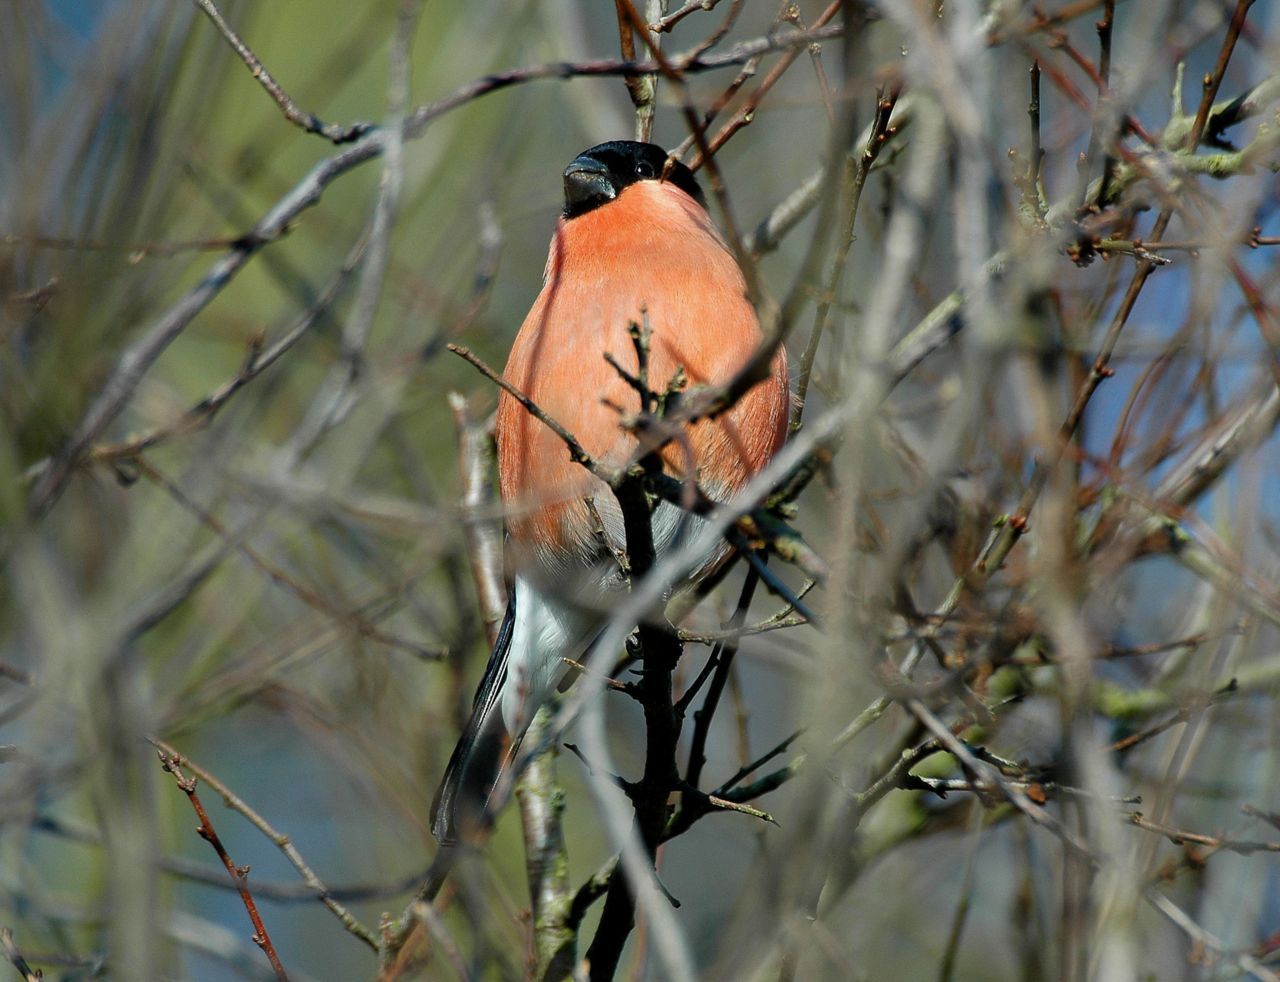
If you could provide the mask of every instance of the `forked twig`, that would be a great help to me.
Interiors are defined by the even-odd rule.
[[[287,982],[288,976],[270,939],[248,885],[249,866],[238,866],[234,863],[216,832],[196,791],[196,778],[186,778],[182,771],[183,757],[156,745],[162,768],[173,776],[177,785],[187,796],[200,822],[195,831],[210,844],[222,862],[238,891],[254,930],[252,940],[265,954],[278,980]]]

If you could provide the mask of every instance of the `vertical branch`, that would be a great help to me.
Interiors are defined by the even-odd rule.
[[[673,698],[673,674],[683,647],[676,637],[645,618],[639,628],[643,670],[636,690],[645,719],[646,755],[642,780],[624,786],[634,806],[636,828],[652,870],[666,824],[668,799],[678,780],[676,757],[678,730]],[[620,869],[610,881],[600,922],[587,954],[592,979],[612,979],[627,938],[635,923],[635,899],[628,877]],[[649,503],[640,478],[628,477],[620,481],[614,492],[622,512],[633,584],[644,579],[656,562]]]
[[[1041,68],[1038,60],[1033,59],[1029,70],[1030,96],[1027,109],[1029,119],[1031,144],[1025,184],[1022,190],[1022,209],[1027,222],[1043,226],[1046,212],[1043,178],[1044,151],[1042,141],[1041,114]]]
[[[516,789],[526,856],[526,870],[533,916],[533,944],[537,978],[561,979],[571,973],[576,954],[576,927],[568,923],[572,899],[568,877],[568,858],[562,829],[563,791],[557,784],[555,745],[530,759]],[[458,434],[465,532],[472,571],[489,645],[495,644],[506,603],[499,522],[482,516],[497,503],[491,475],[494,458],[493,416],[479,426],[469,419],[465,398],[454,392],[449,398]],[[543,744],[550,715],[546,707],[539,709],[525,737],[531,747]]]
[[[162,768],[173,776],[177,785],[187,796],[200,822],[196,832],[210,844],[226,869],[236,887],[254,929],[252,940],[264,952],[278,980],[287,982],[288,976],[270,939],[248,886],[248,867],[235,865],[213,827],[208,815],[196,791],[196,778],[186,778],[181,769],[182,757],[160,749],[158,753]]]
[[[859,205],[868,175],[881,150],[894,133],[889,123],[898,97],[897,90],[877,96],[875,117],[868,140],[854,161],[846,160],[842,194],[843,234],[837,245],[826,284],[821,294],[815,315],[815,323],[802,355],[797,379],[790,426],[793,431],[799,428],[810,381],[819,346],[828,323],[830,311],[837,304],[854,238]]]
[[[1245,21],[1248,11],[1255,0],[1238,0],[1213,72],[1204,76],[1202,98],[1185,147],[1188,152],[1194,151],[1203,135],[1207,121]]]
[[[577,926],[570,918],[573,896],[569,881],[568,856],[563,831],[564,792],[558,785],[555,764],[557,753],[554,743],[545,751],[531,758],[516,789],[526,856],[526,875],[530,891],[535,965],[534,977],[557,980],[571,976],[576,959]],[[545,740],[552,715],[546,706],[537,711],[525,738],[537,747]]]
[[[710,727],[729,676],[738,647],[738,640],[734,638],[722,642],[713,652],[712,659],[716,667],[701,708],[695,711],[693,733],[688,765],[686,770],[685,783],[693,789],[698,787],[706,757],[705,750]],[[736,609],[725,627],[730,630],[737,630],[742,626],[759,578],[755,570],[750,570],[744,583]]]
[[[1114,16],[1114,2],[1106,1],[1102,18],[1095,25],[1099,38],[1100,49],[1099,64],[1095,78],[1097,98],[1093,113],[1094,119],[1087,151],[1078,160],[1079,180],[1079,205],[1081,213],[1104,205],[1110,179],[1109,175],[1114,166],[1113,154],[1106,153],[1102,179],[1095,202],[1091,205],[1088,199],[1089,170],[1105,142],[1108,146],[1114,139],[1114,113],[1110,104],[1109,78],[1110,74],[1112,31]]]
[[[657,74],[627,74],[623,78],[636,113],[635,140],[642,142],[650,142],[656,106]],[[649,36],[650,30],[645,23],[629,17],[627,0],[615,0],[621,56],[628,61],[636,60],[635,32],[644,30],[646,44],[651,48],[656,48],[661,42],[656,35]],[[659,22],[666,12],[667,0],[650,0],[646,12],[646,21],[650,24]]]
[[[1109,91],[1112,59],[1112,39],[1115,10],[1115,0],[1105,0],[1103,17],[1096,24],[1099,40],[1100,50],[1099,59],[1100,91]],[[1109,150],[1104,157],[1103,172],[1095,201],[1098,208],[1105,206],[1109,196],[1110,188],[1116,165],[1116,155]]]
[[[491,474],[495,456],[493,417],[478,425],[469,416],[466,400],[460,393],[449,393],[448,401],[453,416],[459,444],[459,464],[462,488],[463,527],[472,574],[489,645],[495,644],[507,602],[503,573],[501,527],[498,521],[483,516],[496,502]]]

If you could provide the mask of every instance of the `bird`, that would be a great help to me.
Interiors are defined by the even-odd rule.
[[[614,140],[583,151],[563,171],[564,203],[551,242],[540,291],[516,336],[502,376],[572,435],[591,457],[609,468],[628,463],[639,439],[622,424],[621,408],[638,408],[640,394],[604,356],[634,374],[640,366],[633,333],[642,323],[648,330],[647,386],[658,394],[684,379],[690,386],[723,384],[742,368],[761,346],[762,332],[740,267],[714,222],[694,173],[656,144]],[[616,557],[626,545],[621,512],[608,486],[572,458],[562,438],[504,389],[499,398],[496,426],[499,489],[506,521],[507,566],[514,571],[506,612],[465,726],[431,805],[431,831],[442,845],[474,841],[493,823],[493,792],[510,766],[534,714],[563,680],[567,659],[581,656],[602,628],[609,599],[627,586]],[[723,414],[689,425],[661,451],[663,470],[680,479],[696,478],[700,491],[713,500],[726,501],[767,464],[786,437],[790,398],[786,353],[779,345],[768,374]],[[655,552],[659,558],[694,535],[701,520],[669,502],[657,504],[651,517]],[[687,588],[726,561],[731,548],[723,543],[688,576]]]

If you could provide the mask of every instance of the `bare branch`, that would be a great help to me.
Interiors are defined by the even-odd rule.
[[[287,120],[307,132],[321,135],[335,144],[348,143],[361,137],[372,128],[369,123],[358,123],[347,126],[323,122],[314,115],[299,108],[250,49],[230,26],[212,0],[192,0],[196,5],[210,20],[249,69],[252,75],[277,104]]]

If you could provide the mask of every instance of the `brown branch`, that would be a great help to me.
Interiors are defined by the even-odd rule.
[[[1005,43],[1017,36],[1025,36],[1046,30],[1082,17],[1103,6],[1104,0],[1075,0],[1050,13],[1033,8],[1023,24],[1013,24],[1003,33],[995,29],[988,37],[988,43],[993,46]]]
[[[665,70],[680,74],[699,73],[743,64],[758,56],[776,51],[804,48],[815,42],[840,36],[843,30],[838,24],[812,30],[759,38],[742,42],[719,54],[706,54],[697,49],[658,60],[632,61],[617,59],[550,63],[492,73],[465,85],[439,100],[423,106],[411,113],[406,123],[406,136],[415,137],[431,121],[481,96],[512,86],[540,80],[582,77],[616,77],[657,73]]]
[[[1190,132],[1187,137],[1185,148],[1188,152],[1194,151],[1199,144],[1206,127],[1213,104],[1226,72],[1248,12],[1255,0],[1237,0],[1236,6],[1212,73],[1205,75],[1203,79],[1203,95]]]
[[[696,171],[710,162],[710,158],[715,154],[738,132],[752,123],[761,102],[802,53],[811,46],[789,48],[765,77],[730,120],[703,146],[699,146],[699,154],[690,164],[691,169]],[[810,30],[797,32],[801,35],[811,36],[825,28],[843,6],[842,0],[835,0],[820,13]]]
[[[625,74],[624,81],[635,112],[636,125],[635,140],[649,143],[654,119],[657,85],[657,77],[653,74]],[[626,0],[615,0],[615,7],[621,55],[627,61],[636,61],[635,32],[647,30],[643,23],[633,26],[624,7]]]
[[[184,777],[181,767],[185,762],[179,755],[158,747],[158,754],[162,769],[173,776],[177,785],[187,796],[200,822],[196,832],[210,844],[222,862],[238,891],[254,930],[252,940],[265,954],[278,980],[287,982],[288,976],[270,939],[248,886],[249,867],[236,865],[221,842],[196,791],[196,779]]]
[[[1223,148],[1229,146],[1223,135],[1227,130],[1260,113],[1280,92],[1280,75],[1273,75],[1235,97],[1212,108],[1201,140],[1202,144]]]
[[[44,978],[42,970],[33,969],[26,960],[14,940],[12,932],[8,927],[0,929],[0,947],[6,957],[21,975],[24,982],[39,982]]]
[[[248,68],[254,77],[282,111],[286,119],[306,132],[321,135],[335,144],[349,143],[363,136],[373,127],[370,123],[362,122],[347,126],[331,123],[326,124],[311,113],[300,109],[288,95],[246,44],[230,26],[212,0],[192,0],[209,19]]]
[[[1136,827],[1163,836],[1176,845],[1182,846],[1190,844],[1204,846],[1215,852],[1226,851],[1248,856],[1260,852],[1280,852],[1280,842],[1274,842],[1239,840],[1227,837],[1202,834],[1173,827],[1147,819],[1141,812],[1134,812],[1129,815],[1129,822]]]
[[[544,411],[525,394],[493,369],[466,347],[451,343],[446,348],[470,364],[519,402],[533,417],[547,426],[564,442],[572,460],[582,465],[591,473],[612,487],[621,477],[595,460],[565,427]]]
[[[688,16],[699,11],[711,12],[721,0],[692,0],[683,6],[649,25],[649,30],[655,33],[666,33],[671,31],[677,24]]]
[[[107,463],[135,458],[141,453],[176,436],[183,435],[208,425],[222,408],[242,389],[260,376],[294,347],[330,310],[345,290],[367,247],[368,238],[364,235],[353,249],[340,269],[309,308],[269,347],[264,347],[264,336],[260,332],[250,338],[243,363],[235,376],[194,404],[175,421],[155,428],[141,436],[117,444],[96,444],[89,452],[90,460]]]
[[[1225,685],[1207,697],[1201,697],[1193,704],[1182,708],[1168,718],[1143,730],[1132,734],[1112,743],[1107,748],[1108,752],[1119,752],[1128,750],[1203,712],[1218,701],[1234,694],[1238,691],[1237,681],[1233,679]]]
[[[331,891],[320,879],[305,860],[288,835],[279,831],[214,775],[181,754],[169,744],[156,738],[149,738],[149,742],[156,747],[161,756],[162,762],[166,760],[185,767],[220,795],[225,805],[242,816],[276,845],[301,876],[306,889],[337,917],[347,931],[376,951],[378,947],[378,940],[374,933],[357,920],[335,897],[335,891]],[[173,770],[175,778],[182,788],[182,779],[177,771]],[[193,777],[191,783],[193,795],[195,785]]]
[[[240,242],[240,237],[213,237],[200,239],[135,243],[113,241],[106,239],[84,239],[49,236],[26,236],[9,233],[0,235],[0,246],[24,246],[29,248],[65,251],[120,252],[126,254],[128,264],[132,265],[146,258],[167,258],[187,252],[224,250],[235,247]]]

